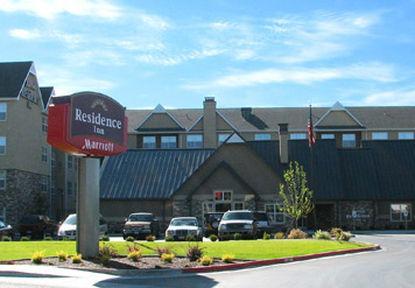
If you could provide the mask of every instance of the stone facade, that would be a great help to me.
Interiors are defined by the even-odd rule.
[[[47,191],[42,191],[42,181],[49,181],[49,176],[18,170],[10,170],[12,169],[6,171],[6,190],[1,193],[5,196],[0,198],[0,207],[4,207],[6,211],[6,219],[7,223],[13,226],[18,224],[21,218],[26,214],[47,214],[49,207],[49,195]]]

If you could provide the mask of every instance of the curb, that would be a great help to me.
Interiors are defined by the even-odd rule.
[[[348,254],[371,251],[375,251],[381,249],[380,245],[374,245],[376,246],[353,249],[341,250],[337,251],[325,252],[313,254],[306,255],[281,258],[262,260],[256,260],[239,263],[224,265],[197,267],[185,268],[181,269],[182,273],[201,273],[223,271],[230,270],[247,268],[251,267],[278,264],[292,262],[297,261],[301,261],[313,259],[325,257],[332,256]]]

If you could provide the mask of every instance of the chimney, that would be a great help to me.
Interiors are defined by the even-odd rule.
[[[205,99],[203,105],[203,136],[204,148],[216,148],[217,146],[216,122],[216,102],[214,97],[205,97]]]
[[[279,148],[280,162],[283,164],[287,164],[288,162],[288,124],[286,123],[280,123],[279,126]]]

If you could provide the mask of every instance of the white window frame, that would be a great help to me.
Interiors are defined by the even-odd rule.
[[[0,121],[6,121],[7,119],[7,102],[0,102],[0,115],[3,115],[4,113],[4,118],[0,118]]]
[[[372,132],[371,134],[372,140],[388,140],[388,132],[384,131],[380,132]]]
[[[231,190],[215,190],[213,193],[213,198],[215,203],[231,203],[233,198],[233,191]],[[216,193],[222,193],[222,195],[221,199],[217,200],[216,199]],[[230,198],[229,200],[225,199],[225,193],[230,193]]]
[[[41,126],[42,132],[43,132],[47,133],[48,129],[48,121],[46,117],[44,115],[42,118],[42,128]]]
[[[7,171],[5,170],[0,170],[0,183],[2,183],[2,185],[0,187],[0,191],[5,191],[7,186]]]
[[[214,212],[215,208],[214,201],[205,201],[203,202],[202,203],[202,218],[205,213]]]
[[[244,210],[245,208],[245,203],[242,201],[236,201],[232,203],[232,210]],[[238,204],[241,204],[242,206],[242,208],[240,209],[236,209],[236,207],[234,207]]]
[[[41,176],[41,180],[40,187],[42,192],[48,192],[48,177],[46,176]]]
[[[176,136],[168,135],[164,135],[160,137],[160,148],[163,149],[173,149],[177,148],[177,138]],[[174,141],[171,141],[163,142],[163,139],[174,139]],[[169,144],[166,147],[163,147],[163,144]],[[170,144],[173,144],[174,142],[174,147],[169,147],[171,146]]]
[[[404,222],[408,222],[412,221],[412,207],[410,203],[391,203],[390,206],[390,221],[393,222],[400,222],[398,223]],[[394,220],[392,216],[392,214],[396,214],[397,213],[393,212],[392,206],[396,206],[395,205],[399,206],[400,212],[398,212],[400,215],[399,220]],[[405,218],[403,210],[403,206],[407,206],[409,208],[408,211],[408,216]]]
[[[194,149],[203,148],[203,134],[190,134],[186,135],[186,147]]]
[[[346,133],[342,134],[342,147],[345,148],[356,148],[357,146],[356,134],[352,133]],[[347,139],[344,139],[348,137],[346,136],[353,136],[353,140]],[[352,143],[352,140],[354,144],[355,145],[349,145],[351,146],[345,145],[343,144],[348,143]]]
[[[231,133],[219,133],[218,136],[218,144],[220,145],[224,143],[231,135]]]
[[[278,207],[278,203],[267,203],[265,204],[264,205],[264,210],[267,214],[272,223],[280,225],[282,225],[286,224],[286,215],[282,212],[279,211]],[[278,215],[282,215],[283,219],[283,221],[276,221],[277,217],[276,216]],[[272,212],[268,212],[267,207],[268,206],[272,206]]]
[[[305,133],[290,133],[290,140],[306,140],[307,138],[307,134]]]
[[[1,149],[0,151],[0,155],[6,155],[7,151],[7,137],[3,136],[0,136],[0,147],[4,147],[4,152],[1,152]]]
[[[146,149],[156,149],[157,147],[156,148],[157,144],[157,141],[156,136],[150,135],[146,135],[144,136],[143,137],[143,148]],[[145,139],[154,139],[154,143],[153,141],[149,142],[146,142]],[[151,147],[146,147],[146,144],[151,144]]]
[[[41,148],[41,161],[44,162],[48,162],[48,148],[43,146]]]
[[[270,133],[256,133],[254,136],[254,140],[257,141],[266,141],[271,140],[272,137]]]
[[[321,135],[321,139],[327,140],[331,140],[335,139],[335,134],[331,133],[322,133]]]
[[[410,131],[407,131],[403,132],[398,132],[398,139],[401,140],[414,140],[415,138],[415,133]]]

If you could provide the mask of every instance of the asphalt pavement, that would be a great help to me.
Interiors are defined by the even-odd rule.
[[[30,266],[12,266],[0,265],[0,287],[4,288],[13,287],[126,287],[178,287],[182,288],[191,287],[225,287],[229,288],[236,287],[320,287],[348,287],[374,287],[378,288],[403,287],[415,287],[415,235],[373,233],[369,235],[358,235],[356,240],[380,244],[384,249],[374,252],[369,252],[331,257],[291,263],[233,271],[198,274],[185,274],[175,271],[168,272],[144,273],[139,276],[121,277],[104,274],[42,266],[38,267]]]

